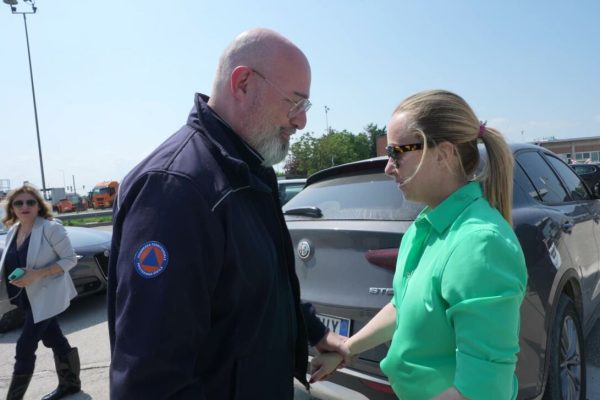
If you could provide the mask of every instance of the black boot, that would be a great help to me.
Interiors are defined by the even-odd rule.
[[[55,364],[59,382],[58,387],[52,392],[43,397],[42,400],[58,400],[68,395],[76,393],[81,390],[81,383],[79,378],[80,370],[80,362],[77,348],[73,348],[66,355],[58,356],[54,355]]]
[[[28,374],[29,375],[13,375],[9,388],[6,400],[19,400],[23,399],[25,393],[29,385],[32,375]]]

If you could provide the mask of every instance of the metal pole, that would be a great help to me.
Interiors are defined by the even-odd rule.
[[[34,113],[36,128],[38,150],[40,166],[42,182],[42,189],[45,193],[46,188],[42,154],[39,127],[37,111],[36,100],[33,77],[32,66],[29,43],[26,16],[24,12],[23,14],[24,24],[25,28],[27,48],[29,65],[30,72],[30,76],[32,92],[33,99]]]
[[[74,175],[72,175],[73,185],[73,191],[76,195],[77,191],[76,190],[75,179]]]
[[[328,121],[328,112],[330,109],[326,104],[324,108],[325,109],[326,123],[326,134],[328,134],[330,133]]]

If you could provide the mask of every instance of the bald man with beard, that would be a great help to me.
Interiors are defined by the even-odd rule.
[[[298,279],[295,274],[293,248],[279,202],[276,176],[272,166],[284,159],[288,152],[290,136],[305,127],[309,106],[311,71],[307,57],[288,39],[268,29],[252,29],[241,34],[227,47],[220,59],[210,98],[196,93],[193,107],[186,124],[133,169],[122,181],[115,206],[108,290],[108,317],[111,348],[110,399],[293,399],[293,376],[306,385],[307,341],[322,351],[339,350],[342,338],[327,330],[318,320],[311,305],[301,303]]]

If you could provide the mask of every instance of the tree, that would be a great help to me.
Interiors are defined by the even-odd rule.
[[[370,157],[377,157],[377,138],[381,136],[386,136],[387,132],[386,127],[378,128],[377,124],[369,123],[364,129],[365,134],[368,136],[369,142]]]
[[[293,143],[290,147],[290,154],[283,169],[287,175],[307,176],[309,171],[312,154],[313,154],[316,140],[311,132],[307,132],[302,134],[297,142]]]
[[[330,130],[330,132],[320,138],[314,138],[311,133],[306,133],[301,136],[299,140],[291,145],[290,150],[290,155],[284,167],[286,174],[292,174],[296,175],[301,174],[307,176],[323,169],[342,164],[367,158],[370,156],[369,149],[369,137],[364,133],[355,135],[350,132],[345,130],[341,131]]]

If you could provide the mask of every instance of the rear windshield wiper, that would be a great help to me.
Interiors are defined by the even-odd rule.
[[[287,215],[291,215],[308,216],[316,218],[321,218],[323,215],[321,210],[317,207],[312,206],[310,207],[303,207],[290,209],[285,211],[284,214]]]

